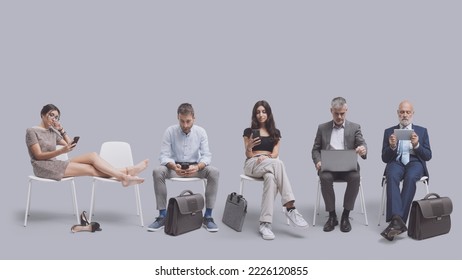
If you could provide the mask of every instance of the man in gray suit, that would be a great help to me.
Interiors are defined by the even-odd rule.
[[[332,114],[333,120],[319,125],[312,149],[312,158],[319,176],[321,184],[321,190],[327,211],[329,212],[329,217],[323,229],[326,232],[330,232],[339,224],[335,210],[335,195],[333,187],[334,180],[342,180],[347,182],[347,187],[345,192],[343,205],[344,209],[340,223],[340,230],[343,232],[348,232],[352,229],[349,220],[349,213],[354,207],[355,202],[359,189],[360,180],[359,163],[357,171],[341,172],[337,172],[321,171],[321,150],[341,149],[350,150],[354,149],[364,160],[367,156],[367,146],[362,134],[360,125],[346,120],[346,115],[348,108],[346,101],[343,97],[337,97],[332,100],[330,111]]]

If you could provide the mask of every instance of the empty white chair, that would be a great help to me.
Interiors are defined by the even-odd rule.
[[[80,223],[78,211],[78,207],[76,195],[76,191],[74,177],[69,177],[63,178],[59,181],[37,177],[33,175],[29,175],[29,180],[26,207],[24,223],[24,227],[26,227],[30,209],[31,197],[32,183],[33,181],[51,183],[70,182],[71,190],[72,194],[72,198],[74,213],[76,217],[78,225]],[[60,155],[56,157],[56,159],[61,160],[68,160],[68,156],[67,153]],[[62,146],[57,146],[56,150],[62,148]]]
[[[364,214],[365,219],[365,223],[366,227],[368,225],[368,221],[365,203],[364,195],[362,185],[362,179],[360,179],[359,192],[360,201],[361,207],[361,213]],[[316,220],[316,216],[319,215],[319,210],[321,194],[321,183],[319,179],[318,180],[318,187],[317,191],[316,200],[313,218],[313,226],[315,226]],[[334,183],[346,183],[345,181],[341,180],[335,180]]]
[[[112,142],[104,142],[101,147],[100,153],[100,157],[105,160],[113,166],[117,168],[129,166],[133,166],[133,158],[131,148],[128,143],[124,142],[110,141]],[[120,185],[120,182],[116,180],[111,178],[93,177],[92,194],[91,198],[90,211],[90,222],[93,216],[95,200],[95,192],[96,182],[100,181],[104,182],[117,183]],[[140,197],[139,186],[137,183],[136,185],[129,187],[134,189],[137,214],[140,218],[141,226],[144,227],[143,217]]]
[[[383,175],[382,182],[382,192],[381,205],[379,209],[378,226],[380,226],[381,219],[385,214],[385,208],[387,196],[386,193],[387,184],[385,175],[384,177]],[[424,176],[420,178],[419,182],[421,182],[425,185],[426,189],[426,194],[429,194],[428,180],[428,176]]]

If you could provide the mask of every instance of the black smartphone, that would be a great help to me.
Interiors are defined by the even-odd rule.
[[[260,137],[260,130],[258,129],[252,129],[252,138],[255,138]]]
[[[184,170],[190,169],[189,168],[189,164],[185,163],[182,163],[181,165],[181,169]]]
[[[73,144],[77,144],[77,142],[78,142],[80,137],[79,136],[75,136],[71,144],[72,145]]]

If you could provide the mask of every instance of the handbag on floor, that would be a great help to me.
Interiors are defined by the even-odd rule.
[[[238,195],[234,192],[229,194],[226,200],[225,207],[223,215],[222,222],[236,231],[241,232],[244,221],[247,211],[247,202],[242,195]]]
[[[166,219],[164,229],[164,233],[175,236],[200,228],[203,220],[202,211],[204,207],[204,199],[202,195],[186,189],[185,191],[181,192],[179,196],[175,197],[169,199]]]
[[[421,200],[413,201],[412,203],[408,228],[408,236],[414,239],[420,240],[444,234],[449,233],[451,226],[451,222],[450,215],[453,209],[452,201],[447,197],[441,197],[435,193],[429,193]]]

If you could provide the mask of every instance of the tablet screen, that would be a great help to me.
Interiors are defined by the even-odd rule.
[[[394,129],[394,133],[397,138],[397,140],[410,140],[411,136],[414,131],[410,129]]]

